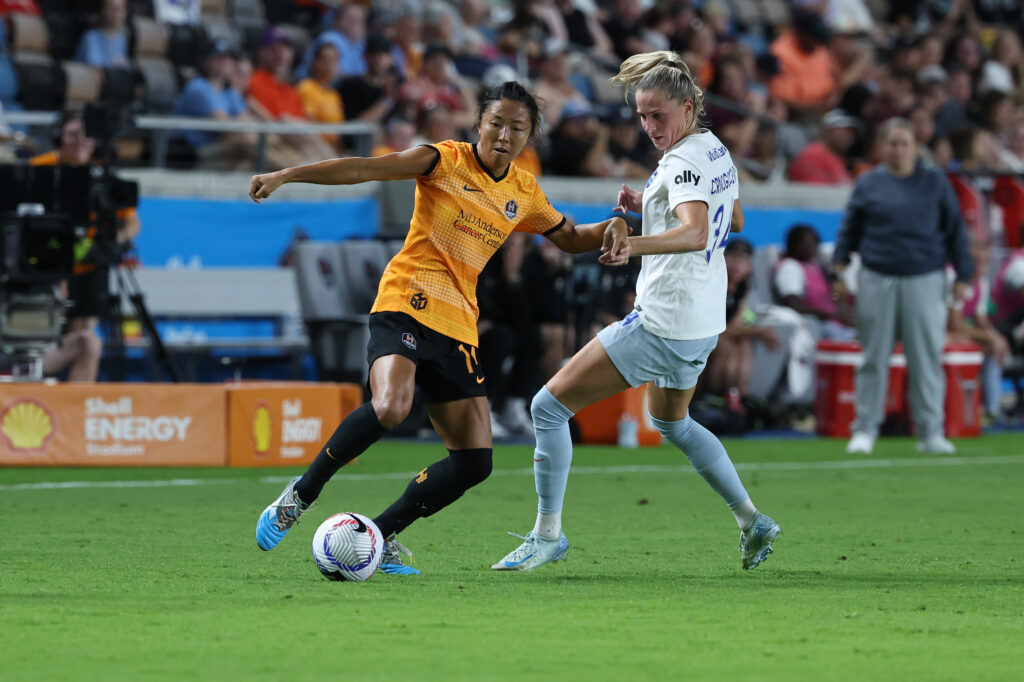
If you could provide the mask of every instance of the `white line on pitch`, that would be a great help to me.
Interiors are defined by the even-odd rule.
[[[736,463],[736,469],[740,471],[791,471],[930,467],[1009,464],[1024,464],[1024,455],[1006,456],[958,457],[934,457],[910,459],[865,459],[830,461]],[[237,483],[245,478],[204,478],[121,481],[76,481],[11,484],[0,484],[0,491],[102,488],[169,487],[183,487]],[[641,473],[693,473],[693,469],[687,464],[674,465],[574,466],[571,473],[575,475],[599,475]],[[413,471],[398,473],[338,473],[333,479],[360,481],[385,480],[406,480],[419,472]],[[533,475],[533,468],[497,469],[492,472],[493,476]],[[289,481],[294,476],[265,476],[258,479],[260,483],[277,484]]]

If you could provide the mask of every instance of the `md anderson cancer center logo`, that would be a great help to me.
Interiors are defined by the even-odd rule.
[[[17,399],[5,406],[0,414],[0,435],[8,448],[18,451],[42,451],[56,431],[53,415],[47,406],[40,402],[29,398]]]

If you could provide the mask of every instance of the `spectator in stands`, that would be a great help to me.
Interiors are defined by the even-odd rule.
[[[1022,56],[1020,39],[1013,30],[1004,28],[997,31],[997,35],[992,47],[991,58],[982,65],[980,79],[980,89],[984,92],[992,90],[1015,96],[1021,89],[1023,68],[1020,63]]]
[[[992,252],[987,237],[972,235],[970,249],[976,273],[967,287],[962,301],[954,301],[949,310],[947,328],[947,341],[951,343],[974,343],[980,346],[985,356],[982,369],[983,408],[990,419],[999,419],[1001,415],[1001,392],[1002,368],[1009,359],[1011,351],[1007,339],[998,331],[989,318],[989,310],[992,304],[988,264]],[[947,266],[946,272],[949,286],[953,285],[955,271]]]
[[[593,6],[581,5],[571,0],[555,0],[555,7],[562,17],[567,33],[567,39],[569,43],[585,50],[591,57],[599,60],[615,58],[614,45],[608,36],[598,20]]]
[[[423,39],[422,24],[417,10],[410,6],[398,16],[396,20],[386,28],[384,35],[394,45],[390,48],[394,68],[402,79],[412,78],[421,71],[423,59]]]
[[[612,4],[612,8],[603,24],[603,28],[613,44],[616,53],[620,59],[625,59],[632,55],[647,51],[648,46],[643,37],[644,30],[642,21],[643,15],[643,7],[640,0],[615,0]]]
[[[413,145],[431,144],[448,139],[453,139],[457,137],[457,130],[453,115],[447,108],[431,104],[421,109],[417,115],[418,127],[418,134]]]
[[[375,147],[370,154],[374,157],[405,150],[412,146],[416,133],[416,128],[412,123],[404,119],[396,117],[389,120],[385,125],[383,138],[380,144]]]
[[[183,25],[198,25],[200,20],[201,0],[153,0],[154,17],[161,23]]]
[[[956,271],[955,300],[960,300],[974,273],[966,231],[955,194],[942,172],[918,164],[912,126],[905,118],[887,121],[880,130],[884,163],[858,178],[836,241],[833,262],[838,274],[849,264],[851,252],[859,251],[862,264],[857,283],[856,324],[865,359],[856,376],[856,417],[847,451],[851,453],[871,453],[882,421],[888,380],[888,364],[898,326],[908,362],[910,397],[920,452],[951,453],[956,449],[944,436],[944,416],[940,397],[946,392],[941,362],[947,315],[944,269],[947,262],[952,262]],[[836,280],[837,293],[843,293],[842,278]]]
[[[99,67],[120,67],[129,65],[126,0],[103,0],[98,27],[87,31],[82,35],[73,60]]]
[[[402,99],[414,106],[418,112],[441,106],[453,114],[456,129],[470,128],[476,119],[471,104],[474,100],[473,94],[466,83],[458,74],[452,61],[452,54],[446,47],[439,45],[431,45],[424,53],[423,66],[419,75],[401,86],[400,93]]]
[[[983,128],[991,134],[990,141],[994,148],[998,162],[991,168],[998,170],[1017,172],[1024,172],[1024,162],[1016,157],[1008,148],[1006,144],[1009,140],[1016,125],[1020,120],[1020,112],[1012,97],[1006,93],[995,90],[990,90],[983,95],[977,105],[978,117]]]
[[[829,32],[821,17],[811,12],[794,10],[792,14],[792,25],[771,44],[771,51],[778,59],[781,71],[772,80],[770,86],[772,96],[786,103],[795,115],[802,117],[817,115],[833,106],[837,100],[834,61],[826,46],[829,39]]]
[[[30,16],[41,17],[42,13],[38,5],[35,0],[0,0],[0,16],[6,16],[12,14],[25,14]]]
[[[758,117],[766,111],[767,99],[764,92],[751,89],[743,62],[739,56],[730,56],[722,60],[717,67],[709,91],[717,97],[708,102],[706,109],[711,128],[726,146],[735,159],[740,159],[749,155],[760,126]],[[718,97],[726,100],[733,106],[726,109],[726,103],[719,103]]]
[[[1017,249],[1010,253],[1002,265],[993,286],[993,299],[995,306],[995,312],[992,316],[993,324],[1008,342],[1014,355],[1024,355],[1024,249]]]
[[[530,299],[523,287],[521,270],[530,237],[522,233],[513,233],[505,243],[498,258],[492,258],[481,273],[477,286],[477,297],[480,313],[478,323],[480,360],[482,374],[487,377],[493,424],[497,423],[508,434],[533,435],[532,422],[528,414],[528,400],[539,385],[540,355],[537,351],[541,344],[539,330],[534,320]]]
[[[853,310],[849,297],[834,294],[830,285],[831,273],[827,273],[821,262],[819,253],[820,237],[812,226],[801,223],[791,227],[786,236],[786,250],[782,258],[776,266],[773,277],[773,288],[781,304],[794,310],[809,319],[815,338],[850,340],[854,337],[853,327],[854,323]]]
[[[847,167],[846,154],[855,141],[860,122],[842,110],[836,109],[827,113],[822,120],[822,135],[821,140],[810,143],[793,159],[789,168],[789,179],[794,182],[836,185],[849,184],[852,180]]]
[[[267,119],[306,119],[306,114],[303,101],[299,94],[289,81],[294,54],[294,50],[288,37],[283,31],[275,27],[269,27],[264,31],[258,53],[256,68],[253,72],[248,93],[250,105]]]
[[[345,2],[337,11],[331,28],[323,33],[309,46],[297,71],[299,77],[304,78],[308,73],[319,45],[326,42],[335,46],[339,56],[338,71],[339,77],[358,76],[366,73],[367,67],[364,54],[366,41],[366,11],[364,7],[354,2]]]
[[[612,177],[614,173],[614,163],[608,152],[609,136],[608,128],[599,122],[589,103],[571,100],[563,107],[560,123],[550,135],[550,153],[547,163],[547,170],[553,174],[558,175],[600,177]]]
[[[324,123],[342,123],[345,119],[342,101],[338,92],[332,85],[336,79],[338,56],[336,48],[328,43],[323,43],[317,50],[308,77],[297,84],[296,90],[302,102],[306,117],[312,121]],[[337,134],[324,134],[323,139],[330,144],[338,146],[340,138]]]
[[[613,163],[613,177],[643,179],[649,177],[651,167],[657,164],[649,138],[640,135],[641,128],[636,124],[634,112],[628,105],[612,107],[606,117],[606,123],[609,129],[608,153]],[[619,316],[614,320],[622,319],[628,311]]]
[[[719,337],[717,346],[707,360],[706,380],[702,388],[712,394],[731,398],[730,407],[737,411],[742,410],[740,400],[747,392],[752,372],[753,347],[755,343],[763,343],[769,350],[779,348],[781,341],[775,331],[770,327],[754,324],[754,318],[746,303],[752,269],[753,247],[744,239],[732,237],[728,241],[724,250],[728,279],[726,305],[727,328]]]
[[[175,115],[223,120],[237,119],[246,116],[247,106],[243,95],[231,86],[236,74],[235,52],[229,42],[219,38],[206,47],[200,66],[200,74],[188,82],[180,95],[174,111]],[[218,133],[202,131],[184,131],[183,136],[186,143],[194,149],[201,162],[208,167],[231,168],[250,165],[256,137],[245,133]]]
[[[541,336],[540,355],[540,383],[545,382],[559,370],[574,345],[569,322],[570,308],[570,291],[573,261],[571,256],[555,247],[549,240],[543,240],[533,249],[528,250],[523,259],[521,274],[522,284],[533,311],[533,324],[539,327]]]
[[[499,56],[495,46],[497,38],[497,32],[491,24],[491,7],[485,0],[461,0],[457,3],[463,27],[462,33],[463,47],[466,52],[483,56],[489,59],[495,59]]]
[[[544,56],[540,63],[535,89],[541,103],[545,124],[548,130],[554,130],[558,125],[564,106],[572,100],[586,105],[589,101],[575,86],[571,80],[572,69],[571,60],[571,52],[568,42],[553,39],[546,42]]]
[[[367,70],[364,75],[351,77],[343,79],[338,88],[343,103],[346,120],[365,120],[379,123],[389,116],[398,98],[400,79],[395,69],[391,43],[386,38],[379,36],[371,36],[367,41],[365,55]]]

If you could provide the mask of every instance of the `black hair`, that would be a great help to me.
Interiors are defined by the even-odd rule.
[[[534,141],[540,132],[541,118],[539,107],[536,97],[517,81],[507,81],[500,84],[495,85],[485,90],[480,97],[478,110],[475,125],[478,129],[481,124],[483,114],[492,102],[504,100],[509,100],[523,103],[529,111],[530,117],[530,140]]]
[[[752,257],[754,250],[750,242],[742,238],[737,237],[728,239],[724,251],[726,254],[741,253]]]
[[[816,230],[811,225],[804,223],[796,223],[788,230],[786,238],[786,253],[791,256],[795,251],[801,238],[809,234],[820,243],[820,238]]]

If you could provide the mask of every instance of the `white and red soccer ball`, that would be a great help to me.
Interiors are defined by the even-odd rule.
[[[384,541],[381,532],[371,519],[358,513],[345,512],[331,516],[320,525],[313,538],[312,551],[314,559],[321,573],[332,580],[364,581],[370,578],[380,566],[383,557]]]

